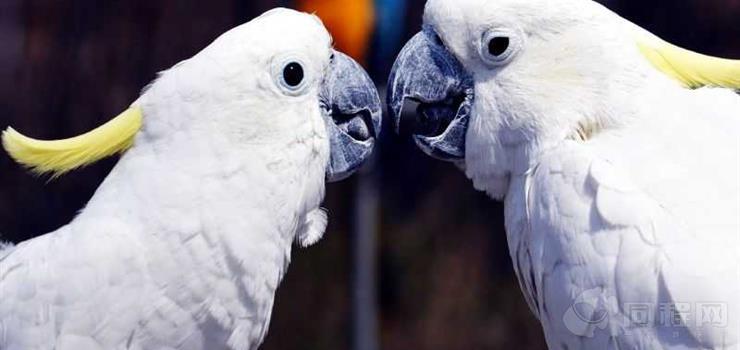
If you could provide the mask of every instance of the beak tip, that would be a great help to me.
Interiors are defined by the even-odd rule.
[[[393,124],[393,128],[396,134],[400,134],[400,127],[401,121],[400,112],[393,106],[388,105],[388,116],[392,122]]]
[[[397,134],[400,133],[401,116],[402,112],[403,104],[403,99],[399,99],[396,95],[397,95],[393,89],[389,87],[388,93],[386,101],[387,113],[388,117],[392,122],[394,130]]]
[[[380,136],[382,131],[382,123],[383,125],[382,116],[382,111],[376,111],[378,112],[373,112],[371,115],[373,131],[372,133],[377,140]]]

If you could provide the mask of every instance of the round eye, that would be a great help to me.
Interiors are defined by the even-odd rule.
[[[296,88],[300,86],[304,79],[304,72],[303,68],[301,64],[297,62],[289,62],[284,68],[282,74],[282,78],[286,85],[291,88]]]
[[[311,84],[312,80],[311,72],[303,59],[300,54],[288,53],[276,57],[272,60],[271,67],[271,74],[275,84],[283,94],[291,96],[300,96],[306,92]]]
[[[521,36],[517,33],[513,31],[500,29],[490,31],[484,34],[481,41],[480,50],[480,54],[483,60],[487,63],[494,66],[499,66],[509,62],[510,60],[521,47]]]

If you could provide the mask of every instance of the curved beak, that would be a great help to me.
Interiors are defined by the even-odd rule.
[[[465,141],[469,120],[469,116],[474,97],[473,80],[454,56],[448,51],[435,33],[430,28],[425,28],[407,43],[395,61],[389,80],[387,102],[390,115],[395,122],[396,132],[400,131],[402,109],[406,98],[419,103],[412,132],[417,145],[430,156],[449,161],[465,159]]]
[[[381,106],[379,96],[375,85],[362,67],[348,56],[335,50],[334,55],[328,71],[324,79],[319,96],[330,142],[330,161],[326,171],[327,181],[332,182],[343,180],[353,174],[370,156],[381,129]]]

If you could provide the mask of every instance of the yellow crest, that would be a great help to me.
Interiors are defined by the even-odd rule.
[[[740,89],[740,60],[733,60],[707,56],[678,47],[653,36],[642,33],[637,36],[637,43],[641,52],[655,68],[678,81],[688,88],[697,88],[708,86],[735,89]]]
[[[131,147],[135,136],[142,124],[142,113],[140,109],[135,107],[127,110],[103,125],[85,134],[67,139],[50,141],[38,140],[23,135],[9,127],[2,133],[2,143],[4,148],[14,160],[30,169],[35,173],[40,174],[51,173],[53,178],[75,169],[88,165],[106,157],[122,152]]]

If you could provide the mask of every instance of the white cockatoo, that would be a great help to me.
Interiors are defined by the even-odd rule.
[[[524,297],[542,325],[549,349],[738,349],[740,337],[740,99],[730,88],[740,88],[740,62],[705,56],[673,46],[590,0],[430,0],[426,5],[423,31],[409,41],[396,61],[390,79],[388,102],[391,116],[398,121],[405,98],[419,103],[414,140],[429,155],[455,162],[480,190],[505,201],[506,230],[510,252]]]
[[[13,158],[37,172],[58,175],[116,152],[126,152],[84,209],[71,223],[53,232],[0,251],[0,350],[58,349],[256,349],[262,341],[268,328],[275,290],[287,269],[294,240],[305,246],[316,242],[326,229],[327,217],[321,206],[326,182],[349,176],[370,154],[380,128],[380,102],[374,85],[361,67],[342,53],[333,50],[330,35],[315,16],[278,8],[227,32],[202,51],[161,74],[124,113],[88,134],[61,141],[37,141],[9,129],[3,135],[3,145]]]

